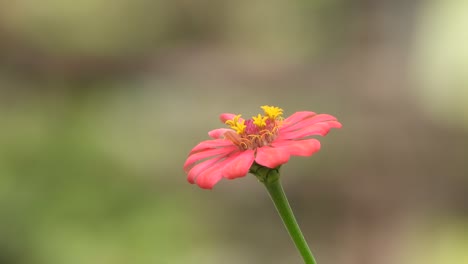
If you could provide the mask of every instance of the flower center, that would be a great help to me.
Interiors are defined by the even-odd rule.
[[[247,120],[241,119],[241,115],[237,115],[232,120],[228,120],[225,122],[229,127],[235,131],[229,131],[224,134],[225,138],[230,140],[242,150],[253,149],[267,145],[268,145],[275,139],[278,134],[278,130],[282,123],[282,117],[283,111],[281,108],[270,106],[263,106],[261,107],[264,111],[264,115],[259,114]]]

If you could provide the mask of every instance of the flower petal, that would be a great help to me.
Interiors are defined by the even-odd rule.
[[[301,112],[296,112],[284,120],[283,121],[283,125],[282,127],[283,129],[291,126],[302,120],[315,116],[316,114],[315,112],[305,111],[299,111]]]
[[[227,163],[223,169],[223,177],[230,179],[234,179],[240,177],[246,176],[250,168],[253,163],[255,158],[254,154],[255,150],[246,150],[241,152],[232,154],[228,159]]]
[[[222,128],[218,128],[220,129],[215,129],[208,132],[208,134],[211,138],[218,139],[222,138],[225,132],[229,131],[233,131],[232,129]]]
[[[209,149],[226,147],[235,145],[229,140],[221,139],[215,139],[213,140],[207,140],[202,142],[198,144],[190,151],[189,155],[191,155],[197,152],[199,152],[204,151]]]
[[[287,149],[277,148],[266,146],[260,148],[258,148],[255,160],[258,164],[259,164],[269,168],[275,168],[280,165],[287,163],[289,159],[290,155]]]
[[[295,123],[287,123],[280,128],[281,132],[285,131],[289,131],[301,129],[315,124],[318,123],[332,121],[336,121],[337,119],[333,116],[326,114],[320,114],[318,115],[311,115],[307,117],[304,115],[302,116],[306,117],[302,119]],[[285,122],[287,121],[286,119]]]
[[[202,188],[205,189],[212,189],[215,184],[220,180],[222,179],[222,171],[221,169],[224,165],[224,161],[220,161],[210,168],[209,168],[198,175],[195,180],[197,185]]]
[[[226,156],[235,151],[239,149],[235,146],[233,145],[229,147],[219,148],[209,149],[201,152],[197,152],[193,154],[189,155],[184,165],[184,170],[187,171],[198,161],[219,155],[222,156]]]
[[[331,122],[326,122],[316,123],[307,127],[302,128],[298,130],[285,131],[281,131],[279,137],[278,135],[277,140],[292,139],[299,139],[315,135],[319,135],[324,136],[329,133],[329,132],[332,127],[341,127],[340,123],[336,121],[329,121]]]
[[[220,120],[224,123],[229,120],[232,120],[236,115],[237,117],[237,115],[230,113],[224,113],[220,115]],[[239,121],[245,120],[243,118],[239,118]]]
[[[304,140],[287,140],[283,141],[275,142],[271,145],[274,147],[280,148],[288,151],[290,155],[301,156],[310,156],[316,152],[320,150],[320,142],[316,139],[306,139]]]
[[[188,180],[191,184],[195,183],[195,181],[198,175],[202,173],[204,171],[210,168],[215,164],[220,161],[223,157],[219,157],[211,159],[210,159],[195,165],[195,166],[192,167],[188,173],[187,181]]]
[[[324,136],[328,133],[330,129],[329,126],[323,123],[318,123],[320,124],[315,124],[311,126],[304,128],[300,130],[288,131],[282,131],[280,135],[277,138],[277,140],[285,140],[300,139],[308,136],[319,135]]]

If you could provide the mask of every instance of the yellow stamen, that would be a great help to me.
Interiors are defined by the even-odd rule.
[[[232,120],[228,120],[224,123],[228,125],[239,134],[241,134],[245,131],[246,125],[244,124],[245,122],[245,120],[238,121],[240,120],[241,115],[236,115]]]
[[[224,133],[224,137],[232,142],[241,150],[254,149],[265,146],[269,146],[274,141],[278,134],[279,128],[281,127],[283,120],[282,113],[283,115],[283,109],[277,107],[265,105],[260,107],[264,110],[264,114],[259,114],[248,120],[243,120],[240,115],[236,115],[224,122],[232,129]]]
[[[262,128],[266,126],[266,121],[268,118],[267,116],[263,116],[260,114],[259,113],[257,117],[252,117],[253,122],[257,127]]]
[[[273,120],[279,117],[283,114],[283,109],[282,109],[278,107],[271,106],[265,105],[266,106],[261,106],[262,110],[263,109],[266,116]]]

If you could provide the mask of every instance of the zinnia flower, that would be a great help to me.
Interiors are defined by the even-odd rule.
[[[220,120],[231,128],[221,128],[213,130],[208,133],[212,139],[201,142],[192,149],[184,165],[184,169],[188,176],[188,181],[193,184],[195,183],[205,189],[210,189],[223,178],[232,179],[246,176],[254,162],[264,167],[275,168],[288,162],[290,156],[310,156],[320,149],[320,142],[316,139],[310,137],[316,135],[324,136],[333,128],[340,128],[341,124],[333,116],[326,114],[318,114],[307,111],[297,112],[283,120],[283,109],[271,106],[262,106],[264,114],[259,114],[247,120],[241,118],[241,116],[227,113],[220,115]]]

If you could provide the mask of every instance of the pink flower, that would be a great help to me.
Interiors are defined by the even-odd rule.
[[[210,189],[223,178],[232,179],[246,176],[254,162],[260,165],[270,168],[275,168],[288,162],[290,156],[310,156],[320,149],[320,142],[316,139],[310,137],[314,135],[324,136],[333,128],[340,128],[341,125],[336,118],[330,115],[304,111],[295,113],[286,119],[282,118],[283,110],[277,107],[269,106],[262,106],[265,115],[260,114],[247,120],[242,119],[240,115],[228,114],[220,114],[220,120],[231,128],[221,128],[213,130],[208,133],[212,139],[201,142],[192,149],[184,165],[184,169],[188,176],[188,181],[193,184],[195,183],[205,189]]]

